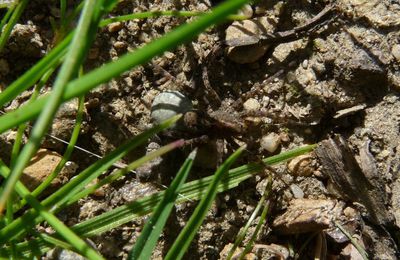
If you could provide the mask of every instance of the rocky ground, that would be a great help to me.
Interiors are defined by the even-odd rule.
[[[270,0],[247,6],[241,13],[249,16],[249,20],[224,23],[203,33],[194,41],[170,51],[146,64],[128,72],[91,92],[86,98],[85,122],[78,145],[96,154],[104,155],[132,136],[143,131],[156,121],[153,102],[159,94],[168,91],[187,100],[182,112],[191,111],[182,127],[172,134],[174,138],[180,136],[190,139],[206,135],[209,139],[203,144],[192,179],[208,175],[233,149],[247,143],[248,151],[240,163],[249,162],[306,144],[320,143],[316,152],[276,168],[273,186],[272,208],[267,222],[258,237],[252,257],[271,259],[313,258],[320,254],[337,259],[360,259],[360,255],[335,223],[344,227],[368,252],[373,259],[395,259],[400,256],[397,249],[400,223],[400,95],[400,2],[387,0],[289,1]],[[265,179],[255,177],[234,190],[220,195],[190,248],[187,259],[217,259],[222,257],[240,229],[244,226],[264,190]],[[15,28],[6,49],[0,56],[0,86],[5,87],[45,54],[54,39],[48,18],[58,19],[59,11],[55,4],[33,0],[20,22]],[[138,176],[129,176],[80,202],[76,207],[59,215],[68,224],[73,224],[158,190],[161,184],[168,184],[187,151],[179,151],[137,170]],[[100,66],[163,35],[177,26],[194,18],[161,17],[152,19],[113,23],[101,30],[89,54],[86,66],[87,70]],[[109,259],[125,258],[145,220],[137,220],[92,239],[101,253]],[[190,0],[180,1],[121,1],[113,15],[152,10],[189,10],[208,11],[216,2]],[[161,258],[193,210],[195,202],[177,205],[153,257]],[[64,106],[53,126],[51,135],[68,140],[77,103],[71,102]],[[66,182],[76,169],[82,169],[97,159],[77,150],[60,182]],[[149,141],[148,145],[126,158],[127,162],[166,143],[172,135],[160,135]],[[65,145],[50,138],[43,145],[43,159],[63,152]],[[8,133],[2,136],[2,159],[10,155],[7,151],[14,134]],[[16,108],[29,97],[29,91],[9,105],[5,110]],[[26,178],[43,178],[28,171]],[[322,244],[326,244],[325,251],[317,253]]]

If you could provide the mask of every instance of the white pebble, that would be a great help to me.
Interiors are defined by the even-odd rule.
[[[260,144],[261,148],[271,153],[275,152],[278,148],[281,142],[280,136],[278,134],[274,133],[269,133],[271,134],[266,135],[261,138]]]
[[[304,198],[304,193],[302,189],[297,185],[295,184],[291,184],[290,187],[290,189],[294,197],[295,198],[297,199]]]
[[[259,110],[261,106],[260,107],[260,103],[256,100],[257,99],[251,98],[247,100],[246,100],[243,105],[244,109],[244,110],[249,111],[255,111]]]

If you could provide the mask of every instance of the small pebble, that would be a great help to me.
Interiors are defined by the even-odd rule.
[[[16,53],[25,57],[38,58],[43,56],[45,52],[45,45],[41,36],[38,32],[40,31],[37,26],[30,23],[26,24],[20,24],[16,23],[13,29],[10,36],[9,42],[11,42],[14,44],[9,44],[8,46],[11,53]]]
[[[285,213],[281,214],[273,221],[272,226],[277,233],[289,235],[290,234],[298,234],[312,232],[319,232],[332,226],[333,220],[337,219],[342,213],[344,203],[339,203],[335,200],[315,199],[292,199]]]
[[[107,27],[107,28],[110,33],[116,32],[122,29],[124,25],[122,22],[116,22],[109,24]]]
[[[380,158],[386,158],[390,156],[391,155],[391,151],[387,150],[382,150],[382,151],[379,155]]]
[[[104,186],[101,186],[92,193],[90,193],[96,197],[104,197],[105,195],[105,191]],[[97,178],[93,179],[87,186],[88,188],[92,186],[97,184],[99,181],[99,179]]]
[[[260,142],[261,148],[271,153],[275,152],[278,148],[281,142],[280,136],[278,134],[274,133],[271,133],[262,137]]]
[[[245,17],[247,18],[251,18],[253,15],[253,10],[251,6],[252,5],[246,4],[239,10],[238,15],[246,16]]]
[[[64,249],[60,249],[56,251],[51,256],[54,258],[52,259],[65,260],[82,260],[86,259],[82,256],[72,251]]]
[[[260,15],[262,15],[266,13],[266,9],[263,7],[256,6],[255,10],[255,14]]]
[[[365,259],[365,255],[364,257],[357,248],[351,243],[349,243],[344,247],[340,253],[340,259]],[[359,244],[361,244],[362,247],[363,245],[358,241],[356,242]]]
[[[127,43],[125,42],[120,41],[116,41],[113,45],[115,49],[119,50],[123,50],[127,48]]]
[[[227,51],[227,55],[229,59],[236,63],[240,64],[244,64],[253,63],[260,59],[266,52],[269,47],[270,46],[264,45],[253,45],[247,46],[248,45],[245,46],[229,47]]]
[[[308,67],[309,62],[308,61],[306,58],[302,63],[302,65],[303,69],[307,69]]]
[[[175,58],[175,54],[172,52],[165,52],[164,55],[164,57],[170,60],[174,58]]]
[[[183,114],[191,110],[192,110],[192,103],[189,98],[177,91],[168,91],[158,94],[154,99],[151,109],[151,117],[154,123],[158,124],[176,115],[181,113]]]
[[[343,212],[345,216],[349,219],[353,219],[358,217],[358,213],[357,212],[354,208],[348,207],[346,207]]]
[[[261,35],[274,30],[274,26],[270,23],[268,19],[263,17],[248,20],[236,21],[230,26],[226,29],[226,35],[225,40],[227,45],[230,46],[227,50],[227,54],[228,58],[237,63],[242,64],[254,63],[263,56],[269,47],[268,45],[258,44]]]
[[[220,252],[220,259],[226,259],[230,251],[233,246],[233,244],[231,243],[229,243],[224,246],[224,247]],[[256,255],[255,254],[250,252],[244,256],[244,259],[257,259]],[[234,252],[233,256],[240,255],[242,251],[243,253],[244,248],[240,247],[237,247]]]
[[[304,193],[302,189],[297,185],[295,184],[291,184],[290,187],[290,189],[294,197],[294,198],[299,199],[304,198]]]
[[[253,98],[249,98],[251,99],[246,100],[243,105],[244,110],[249,111],[247,112],[254,111],[258,111],[260,108],[261,107],[259,102],[255,99]]]
[[[400,62],[400,44],[397,44],[393,46],[391,50],[392,55],[395,57],[398,62]]]
[[[312,156],[308,155],[301,155],[291,160],[288,164],[288,169],[293,175],[298,176],[302,176],[307,177],[312,175],[315,170],[315,164]]]

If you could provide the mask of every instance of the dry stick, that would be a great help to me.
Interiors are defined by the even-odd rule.
[[[220,105],[222,101],[217,93],[211,85],[209,78],[208,71],[208,67],[211,67],[212,62],[219,53],[221,53],[222,47],[219,43],[206,55],[205,60],[206,58],[206,63],[201,65],[202,82],[207,92],[210,94],[213,101]]]
[[[331,4],[326,6],[323,10],[304,24],[287,31],[271,33],[267,33],[260,36],[260,44],[272,44],[288,42],[299,39],[309,33],[310,33],[323,24],[325,19],[327,19],[336,8],[333,4]],[[249,45],[245,44],[241,41],[240,42],[235,39],[224,42],[229,46],[238,46]],[[251,43],[251,45],[255,43]]]
[[[306,22],[305,24],[286,31],[273,33],[268,33],[260,37],[260,43],[265,45],[270,44],[275,44],[289,42],[293,41],[305,36],[307,34],[309,34],[317,28],[321,26],[329,16],[335,10],[335,6],[331,4],[326,6],[323,10],[311,19]],[[241,97],[233,104],[233,108],[238,108],[243,102],[245,100],[259,93],[261,89],[255,88]],[[274,74],[267,78],[267,82],[269,82],[283,74],[287,69],[287,68],[278,71]],[[243,42],[239,42],[235,40],[226,41],[227,46],[238,46],[243,45]],[[293,67],[293,62],[289,63],[289,67]]]
[[[270,35],[268,35],[261,39],[262,43],[275,43],[291,41],[299,38],[303,36],[308,33],[312,32],[316,27],[320,27],[323,23],[323,20],[328,18],[335,9],[334,5],[330,4],[325,7],[322,11],[308,21],[303,25],[294,28],[294,29],[282,32],[280,32]]]

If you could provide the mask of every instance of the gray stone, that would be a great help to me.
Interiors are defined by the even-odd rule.
[[[192,109],[192,103],[186,96],[181,93],[177,91],[167,91],[161,93],[156,96],[152,104],[151,113],[151,118],[154,123],[158,124],[178,114],[182,114],[188,112]]]

